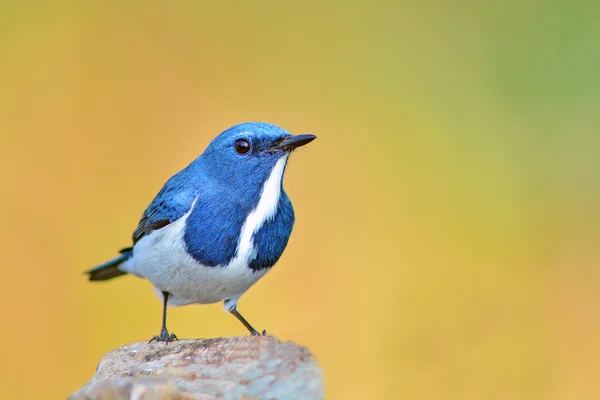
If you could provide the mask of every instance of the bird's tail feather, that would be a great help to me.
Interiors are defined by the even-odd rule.
[[[89,275],[89,281],[101,281],[111,279],[128,273],[123,271],[118,268],[119,266],[133,255],[132,248],[125,248],[120,251],[121,255],[98,266],[84,272]]]

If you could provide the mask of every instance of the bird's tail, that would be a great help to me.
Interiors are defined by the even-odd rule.
[[[89,275],[89,281],[102,281],[114,278],[128,273],[119,269],[119,266],[133,255],[132,248],[125,248],[120,251],[121,255],[113,259],[85,272],[85,273]]]

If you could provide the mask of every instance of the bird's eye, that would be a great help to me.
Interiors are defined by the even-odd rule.
[[[235,141],[234,146],[237,153],[242,155],[246,154],[250,151],[251,147],[251,146],[248,140],[244,139],[239,139]]]

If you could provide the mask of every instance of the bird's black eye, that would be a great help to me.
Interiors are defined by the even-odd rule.
[[[237,153],[242,155],[246,154],[250,151],[251,147],[251,146],[248,140],[244,139],[239,139],[235,141],[234,146]]]

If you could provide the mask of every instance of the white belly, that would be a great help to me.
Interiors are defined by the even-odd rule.
[[[120,266],[122,270],[147,279],[159,290],[168,292],[172,295],[169,299],[169,305],[182,305],[195,303],[204,304],[214,303],[229,298],[236,300],[267,272],[266,269],[255,272],[247,267],[248,263],[247,257],[235,257],[229,264],[224,266],[206,267],[199,263],[186,252],[183,237],[183,228],[191,211],[175,222],[144,237],[137,242],[133,250],[133,257]]]

